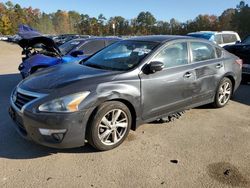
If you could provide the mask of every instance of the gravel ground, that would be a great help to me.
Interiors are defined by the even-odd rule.
[[[20,80],[17,68],[21,58],[21,49],[15,45],[0,42],[0,166],[0,187],[250,187],[250,85],[241,86],[230,103],[224,109],[214,109],[208,106],[190,110],[180,119],[174,122],[165,124],[144,124],[135,132],[131,131],[127,139],[119,148],[106,152],[97,152],[89,146],[67,150],[59,150],[43,147],[23,139],[17,134],[9,117],[7,111],[9,104],[9,96],[12,89]]]

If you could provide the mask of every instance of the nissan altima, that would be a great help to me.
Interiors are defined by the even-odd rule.
[[[195,107],[211,103],[217,108],[224,107],[238,87],[241,81],[242,61],[237,57],[229,53],[220,47],[208,41],[184,36],[146,36],[133,38],[118,42],[107,47],[79,63],[63,64],[49,68],[35,74],[20,82],[11,95],[9,113],[15,123],[17,131],[24,137],[46,146],[58,148],[69,148],[82,146],[87,142],[99,150],[110,150],[120,145],[126,138],[130,130],[135,130],[141,124],[164,118],[172,114]]]

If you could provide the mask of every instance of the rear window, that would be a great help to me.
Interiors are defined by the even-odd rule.
[[[226,43],[232,43],[237,41],[237,38],[235,34],[223,34],[223,42]]]

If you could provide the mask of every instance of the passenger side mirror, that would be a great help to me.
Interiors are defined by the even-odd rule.
[[[147,74],[149,74],[157,72],[163,70],[164,66],[164,63],[157,61],[153,61],[151,62],[144,68],[144,72]]]
[[[83,51],[77,50],[70,53],[70,55],[74,57],[76,57],[80,55],[83,55],[85,53]]]

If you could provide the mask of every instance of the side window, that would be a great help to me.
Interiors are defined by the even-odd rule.
[[[97,40],[93,41],[90,41],[82,45],[79,49],[79,50],[83,50],[84,54],[87,55],[91,55],[96,52],[100,50],[105,47],[105,42],[102,40],[99,41]]]
[[[152,61],[159,61],[163,63],[164,63],[165,67],[168,68],[183,65],[188,64],[188,56],[187,43],[183,42],[185,43],[179,43],[173,44],[160,51],[160,53],[155,56]]]
[[[216,34],[218,35],[215,35],[214,41],[215,39],[216,44],[223,44],[222,35],[220,34]]]
[[[198,42],[191,42],[191,49],[193,57],[193,62],[205,61],[207,60],[214,59],[216,58],[216,54],[214,49],[213,46],[210,45],[206,43]]]
[[[223,34],[223,42],[226,43],[232,43],[237,41],[237,39],[236,35],[232,34]]]

